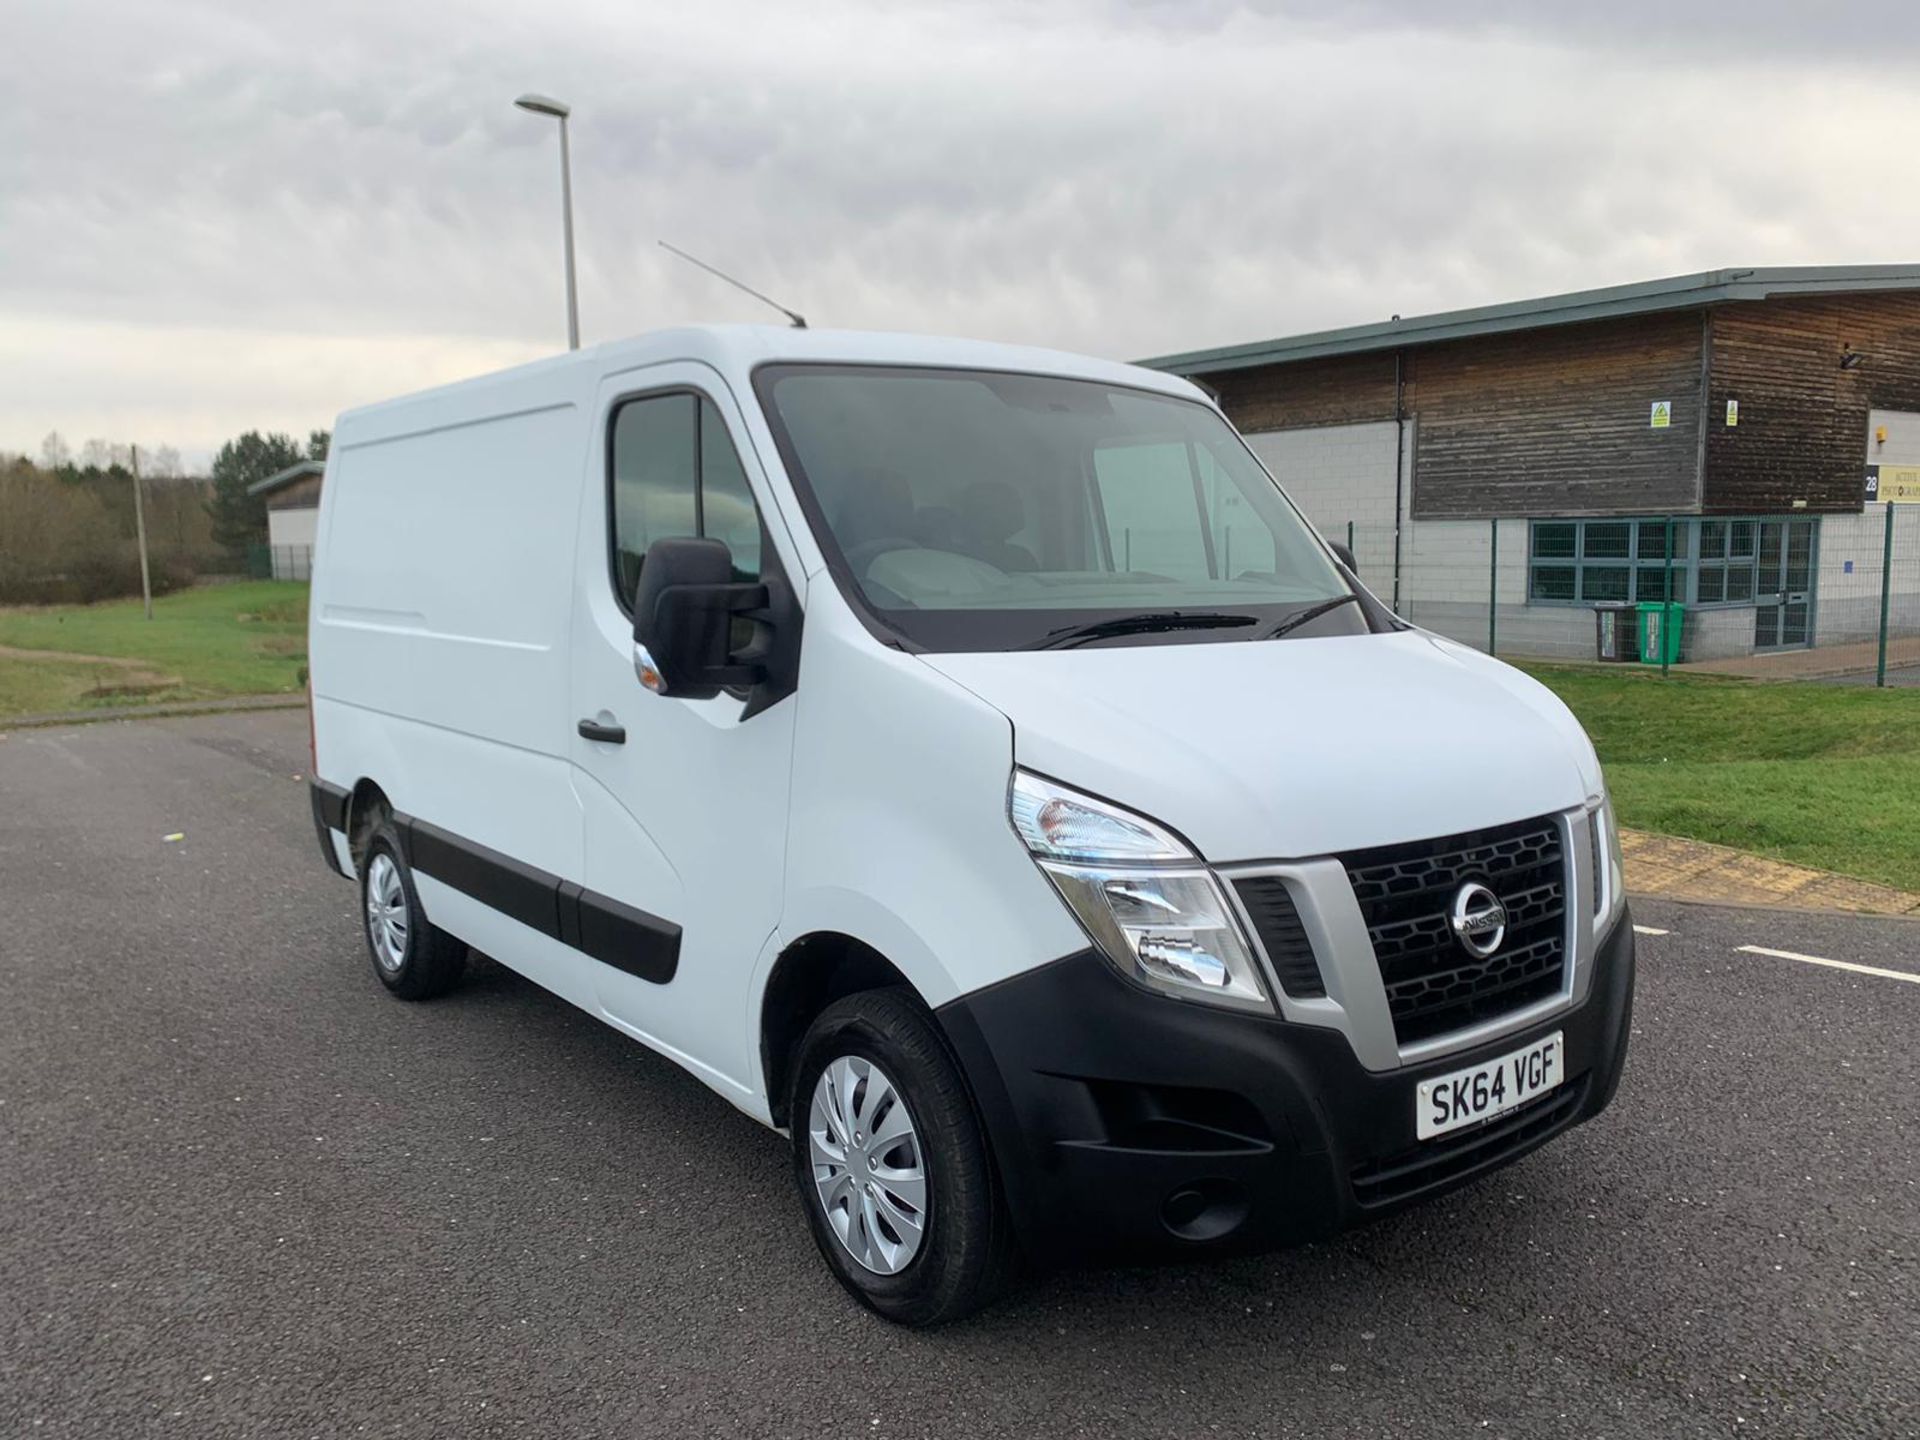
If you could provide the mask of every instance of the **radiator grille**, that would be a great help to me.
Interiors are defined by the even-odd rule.
[[[1326,995],[1324,979],[1286,882],[1277,877],[1265,876],[1238,881],[1236,889],[1284,992],[1292,998],[1317,998]]]
[[[1566,864],[1558,821],[1549,817],[1483,831],[1349,854],[1342,859],[1369,931],[1400,1044],[1408,1044],[1493,1019],[1554,994],[1561,985],[1565,960]],[[1453,935],[1448,910],[1459,888],[1470,881],[1485,885],[1508,907],[1509,921],[1500,948],[1488,958],[1474,957]]]

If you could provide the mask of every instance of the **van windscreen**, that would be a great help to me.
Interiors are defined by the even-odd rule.
[[[1350,597],[1352,590],[1305,523],[1218,414],[1203,404],[1149,391],[1078,379],[983,371],[796,364],[762,367],[754,381],[789,473],[835,574],[873,621],[926,650],[999,650],[1068,642],[1108,644],[1233,641],[1263,637],[1308,610]],[[1368,628],[1361,606],[1336,604],[1292,633],[1362,633]]]

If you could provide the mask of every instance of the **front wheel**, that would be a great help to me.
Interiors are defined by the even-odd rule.
[[[960,1318],[989,1302],[1005,1281],[1011,1249],[1007,1221],[984,1137],[969,1094],[931,1019],[906,991],[893,989],[859,993],[832,1004],[814,1021],[803,1041],[790,1106],[796,1181],[817,1245],[836,1278],[863,1304],[897,1323],[927,1327]]]

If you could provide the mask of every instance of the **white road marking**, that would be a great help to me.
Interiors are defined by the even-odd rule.
[[[1744,945],[1737,948],[1740,952],[1792,960],[1835,969],[1913,983],[1920,984],[1920,973],[1906,972],[1757,946]]]
[[[1664,936],[1670,934],[1669,930],[1636,924],[1632,927],[1636,934],[1655,936]]]

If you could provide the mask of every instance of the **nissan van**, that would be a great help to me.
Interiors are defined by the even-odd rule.
[[[1167,374],[1043,350],[903,336],[744,327],[679,329],[606,345],[342,415],[324,476],[311,607],[312,812],[326,863],[356,881],[371,970],[395,997],[425,1001],[457,984],[471,946],[679,1065],[790,1143],[797,1200],[825,1263],[853,1296],[890,1320],[933,1325],[982,1305],[1016,1266],[1202,1257],[1315,1238],[1463,1185],[1594,1117],[1614,1096],[1628,1040],[1634,961],[1614,819],[1593,746],[1560,701],[1520,672],[1396,618],[1310,526],[1204,393]]]

